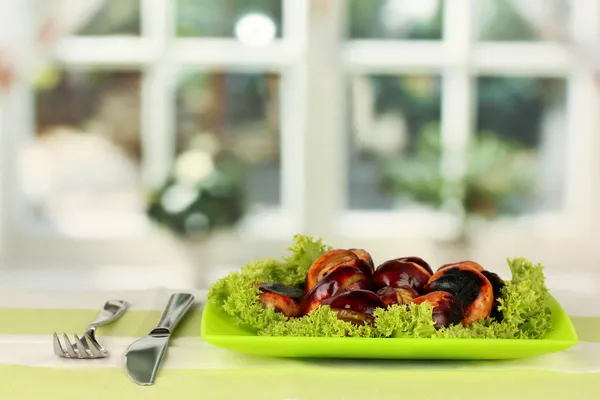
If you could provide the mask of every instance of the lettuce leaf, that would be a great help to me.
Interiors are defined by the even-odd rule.
[[[339,320],[334,312],[327,306],[322,306],[306,315],[300,318],[292,318],[287,321],[276,321],[272,324],[259,332],[260,335],[277,336],[301,336],[324,337],[376,337],[376,329],[370,325],[356,326],[345,321]]]
[[[535,265],[522,257],[507,260],[513,277],[505,282],[499,307],[503,314],[502,323],[489,319],[474,323],[470,326],[454,325],[436,331],[432,319],[432,308],[430,304],[411,305],[408,309],[401,306],[393,306],[386,309],[377,309],[374,314],[375,320],[372,325],[358,326],[337,319],[336,315],[326,305],[300,318],[287,318],[270,307],[266,308],[258,301],[259,291],[255,286],[262,283],[275,282],[301,287],[304,283],[307,272],[315,259],[331,249],[320,240],[304,235],[295,235],[293,244],[289,248],[291,254],[281,260],[268,259],[249,263],[238,272],[234,272],[216,282],[209,290],[208,299],[228,314],[237,325],[254,331],[259,335],[282,336],[369,337],[452,338],[475,338],[540,339],[547,333],[551,325],[551,314],[546,305],[548,294],[542,264]]]
[[[256,286],[261,283],[276,282],[297,286],[302,284],[311,265],[318,257],[331,249],[331,247],[324,245],[321,239],[316,240],[309,236],[297,234],[294,238],[294,244],[288,248],[293,253],[280,261],[272,259],[256,261],[251,261],[238,272],[233,272],[218,281],[209,289],[207,300],[216,304],[235,321],[238,326],[260,332],[278,322],[286,322],[287,318],[270,307],[266,308],[259,301],[259,291]]]
[[[425,338],[432,337],[435,332],[434,323],[432,319],[432,313],[433,309],[430,303],[423,303],[418,305],[414,304],[409,308],[402,306],[394,305],[385,310],[383,309],[376,309],[374,313],[375,319],[375,324],[378,336],[383,337]]]

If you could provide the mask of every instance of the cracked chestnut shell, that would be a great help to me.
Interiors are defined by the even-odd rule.
[[[324,275],[325,276],[330,273],[334,271],[338,268],[342,266],[349,266],[357,268],[369,279],[373,276],[373,271],[369,265],[364,261],[360,259],[355,259],[357,260],[352,260],[347,263],[342,264],[332,268],[327,271]]]
[[[479,272],[485,271],[484,270],[484,269],[481,265],[476,262],[469,260],[464,260],[466,261],[461,261],[453,263],[445,264],[439,267],[436,272],[446,269],[450,267],[458,266],[462,266],[472,268]]]
[[[464,314],[463,324],[468,325],[476,321],[484,319],[490,316],[491,311],[494,299],[493,288],[488,279],[480,272],[468,266],[452,266],[438,271],[433,275],[424,289],[425,293],[440,291],[448,292],[455,296],[458,301],[462,306]]]
[[[396,259],[399,261],[408,262],[412,262],[424,268],[429,274],[433,275],[433,271],[431,267],[426,261],[419,257],[411,256],[409,257],[404,257]]]
[[[335,268],[346,265],[353,266],[357,266],[364,264],[358,257],[356,254],[349,250],[339,249],[332,250],[322,255],[315,260],[309,269],[306,281],[306,292],[310,291],[315,285],[329,273],[331,273]]]
[[[349,290],[367,289],[369,285],[368,281],[363,272],[357,268],[349,266],[341,266],[318,282],[304,297],[302,301],[302,313],[307,314],[320,306],[322,301],[344,291]]]
[[[397,288],[393,288],[388,286],[380,289],[377,293],[387,308],[392,305],[400,304],[399,305],[411,303],[413,299],[414,299],[420,296],[415,290],[408,286],[404,286]]]
[[[359,269],[365,276],[370,282],[370,278],[372,275],[370,269],[365,262],[359,259],[355,259],[348,262],[336,265],[329,268],[321,273],[318,278],[317,284],[338,269],[344,267],[351,267]]]
[[[437,329],[451,325],[460,323],[464,317],[463,310],[459,302],[454,295],[448,292],[440,291],[436,291],[419,297],[413,300],[413,304],[422,304],[423,302],[427,302],[431,304],[433,308],[432,313],[432,318],[435,323],[434,327]]]
[[[375,271],[373,278],[373,283],[375,287],[379,289],[388,286],[395,288],[403,286],[408,286],[420,293],[422,288],[426,285],[431,275],[425,268],[413,262],[409,262],[397,260],[390,260],[379,265]]]
[[[363,271],[367,276],[371,276],[374,272],[374,268],[375,268],[373,260],[370,254],[370,253],[363,249],[359,249],[353,248],[348,250],[352,251],[360,260],[361,260],[365,263],[368,268],[368,270],[367,271]]]
[[[355,290],[353,291],[347,291],[326,299],[322,303],[322,305],[327,305],[337,314],[338,318],[350,322],[360,325],[374,321],[373,314],[376,308],[386,308],[381,299],[373,292],[366,290]]]
[[[481,272],[488,280],[492,284],[494,299],[490,316],[500,322],[503,318],[502,313],[498,308],[499,304],[498,299],[502,298],[502,289],[505,285],[504,281],[497,274],[490,271],[485,270]]]
[[[374,322],[374,317],[368,314],[357,312],[347,309],[342,309],[332,308],[331,310],[335,313],[338,319],[351,323],[355,325],[361,325],[370,324]]]
[[[266,307],[272,306],[277,311],[289,317],[298,317],[301,312],[301,307],[297,300],[297,299],[303,295],[303,291],[297,288],[281,284],[281,283],[274,282],[257,286],[261,292],[259,296],[259,301]]]

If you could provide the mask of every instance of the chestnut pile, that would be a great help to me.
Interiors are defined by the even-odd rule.
[[[304,290],[274,282],[258,286],[261,303],[266,306],[273,306],[275,310],[289,317],[301,317],[323,305],[329,306],[339,319],[360,325],[374,322],[373,312],[377,308],[387,308],[393,305],[420,304],[428,301],[432,306],[432,316],[436,329],[458,323],[466,325],[488,318],[502,319],[498,307],[498,302],[504,282],[497,274],[486,270],[476,262],[464,261],[443,265],[434,273],[429,264],[419,257],[405,257],[386,261],[375,268],[371,255],[363,249],[335,249],[324,254],[313,262],[307,274]]]

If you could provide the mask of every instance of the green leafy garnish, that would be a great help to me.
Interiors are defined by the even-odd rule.
[[[328,306],[322,306],[305,316],[300,318],[291,318],[287,321],[276,321],[271,325],[262,330],[259,334],[273,336],[310,336],[333,337],[372,337],[377,336],[375,328],[369,325],[356,326],[345,321],[339,320],[334,312],[332,312]]]
[[[349,337],[464,338],[540,339],[547,333],[551,324],[551,314],[546,305],[548,294],[542,267],[522,258],[507,259],[513,278],[505,281],[499,308],[503,315],[502,321],[498,322],[490,318],[465,326],[459,324],[435,330],[432,318],[432,307],[429,303],[413,304],[408,308],[396,305],[385,309],[376,309],[374,313],[375,320],[372,325],[357,326],[338,319],[335,313],[327,306],[323,306],[300,318],[289,318],[269,307],[263,306],[259,301],[259,291],[256,285],[272,282],[279,282],[287,285],[303,287],[308,271],[315,259],[332,249],[321,241],[305,235],[296,235],[290,248],[291,254],[281,260],[268,259],[249,263],[238,272],[234,272],[216,282],[209,290],[208,300],[219,307],[239,326],[253,330],[259,335],[282,336]]]
[[[237,325],[256,330],[259,334],[274,323],[287,321],[286,317],[273,309],[264,307],[258,300],[259,292],[257,285],[264,283],[276,282],[299,287],[304,281],[308,270],[315,259],[332,248],[323,244],[322,240],[316,240],[306,235],[295,235],[294,244],[288,249],[293,253],[281,261],[270,259],[250,262],[238,272],[232,272],[228,276],[217,281],[210,289],[208,295],[208,300],[220,306],[224,312],[231,316]]]
[[[382,309],[376,309],[374,313],[375,319],[375,325],[377,329],[378,336],[383,337],[388,337],[392,336],[396,337],[415,338],[429,338],[435,333],[434,322],[432,319],[432,307],[430,303],[425,302],[418,305],[414,304],[408,309],[404,306],[394,305],[390,307],[386,310]]]

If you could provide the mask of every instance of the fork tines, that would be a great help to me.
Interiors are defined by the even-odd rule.
[[[104,349],[87,334],[80,339],[76,333],[74,336],[74,340],[75,344],[73,345],[66,334],[62,333],[63,339],[62,344],[56,331],[53,335],[53,346],[55,354],[66,358],[77,358],[81,359],[96,358],[102,358],[106,356],[103,351]]]

